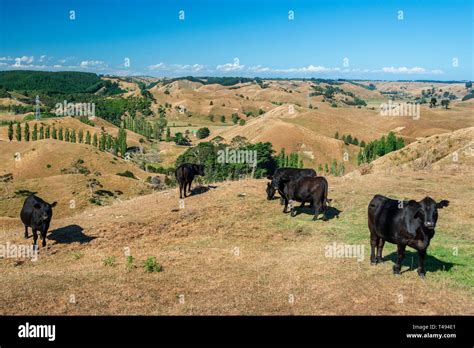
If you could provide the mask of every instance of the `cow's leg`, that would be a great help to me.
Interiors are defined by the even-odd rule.
[[[424,250],[418,250],[419,266],[417,270],[418,275],[422,278],[426,277],[425,276],[425,273],[424,264],[426,253],[426,249],[422,249]]]
[[[183,186],[181,182],[179,182],[179,187],[180,199],[182,199],[182,188]]]
[[[46,247],[46,239],[47,229],[45,229],[41,231],[42,245],[42,247]]]
[[[314,205],[314,209],[315,211],[313,221],[316,221],[320,213],[321,207],[321,206],[319,202],[318,203]]]
[[[376,261],[377,263],[382,262],[382,253],[385,242],[384,239],[380,238],[378,242],[377,249],[377,256]]]
[[[371,232],[370,242],[371,248],[371,253],[370,260],[372,265],[376,265],[377,261],[376,258],[375,249],[378,244],[378,241],[379,237],[375,234]]]
[[[185,199],[187,196],[187,192],[186,189],[187,185],[186,181],[183,185],[183,192]]]
[[[284,206],[283,213],[287,213],[288,204],[288,200],[285,196],[284,201]]]
[[[37,230],[36,228],[32,228],[33,238],[33,245],[36,247],[38,237]]]
[[[294,201],[292,201],[292,204],[290,210],[290,214],[293,218],[294,217],[297,215],[297,208],[294,203],[296,202]],[[303,202],[302,205],[304,204]]]
[[[188,189],[189,193],[192,193],[191,188],[192,181],[188,183]]]
[[[284,196],[281,190],[278,189],[278,192],[280,196],[280,205],[283,205],[284,203],[284,198],[283,198]]]
[[[323,215],[322,219],[323,221],[327,221],[329,219],[326,217],[327,207],[325,203],[324,198],[321,202],[322,213]]]
[[[405,255],[405,251],[406,245],[399,245],[401,244],[397,245],[397,259],[396,263],[393,267],[393,273],[397,275],[399,275],[401,270],[401,266],[403,259]]]
[[[25,229],[24,238],[27,239],[28,237],[28,227],[29,226],[25,225]]]

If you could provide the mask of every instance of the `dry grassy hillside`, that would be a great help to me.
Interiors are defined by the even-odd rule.
[[[278,200],[268,201],[265,194],[266,180],[246,180],[220,183],[199,189],[180,206],[176,188],[146,195],[149,189],[142,181],[115,175],[128,169],[142,180],[148,175],[125,161],[86,145],[47,140],[24,143],[0,141],[1,174],[13,173],[13,183],[4,184],[0,207],[0,244],[31,244],[32,240],[23,240],[23,229],[18,216],[24,197],[21,190],[35,191],[49,202],[57,201],[46,249],[40,248],[39,260],[8,258],[0,259],[0,269],[2,273],[0,314],[279,314],[430,314],[474,314],[474,236],[474,214],[468,208],[474,199],[472,150],[474,127],[456,129],[469,121],[470,103],[461,103],[446,111],[432,110],[428,115],[444,133],[417,140],[403,149],[376,160],[367,175],[351,173],[343,177],[329,177],[329,196],[332,200],[329,221],[312,221],[311,211],[305,208],[294,218],[282,213]],[[271,141],[289,149],[292,141],[300,144],[299,152],[312,151],[317,159],[327,152],[332,156],[345,148],[342,142],[324,134],[337,130],[361,137],[376,137],[395,125],[400,118],[384,122],[367,110],[354,109],[355,113],[323,107],[310,111],[295,105],[291,114],[284,104],[242,126],[230,127],[221,133],[230,139],[238,133],[256,141]],[[411,250],[407,253],[400,278],[393,276],[391,270],[395,257],[395,245],[386,244],[383,264],[370,266],[366,212],[368,203],[375,193],[401,199],[421,199],[428,195],[437,200],[448,199],[451,205],[439,212],[438,225],[426,259],[427,279],[420,280],[415,271],[418,256]],[[327,258],[326,249],[334,243],[359,247],[362,251],[359,261],[352,257]],[[101,208],[90,204],[91,192],[87,185],[90,179],[98,180],[104,187],[93,189],[111,192],[112,196],[101,196],[107,205]],[[144,263],[150,256],[163,266],[162,272],[145,272]],[[162,147],[172,158],[177,147]],[[459,153],[458,162],[452,164],[453,151]],[[416,127],[408,125],[399,132],[407,129],[416,133]],[[434,125],[420,121],[416,125],[425,127]],[[85,166],[90,174],[77,174]],[[37,302],[37,293],[42,293],[42,301]],[[55,122],[75,122],[64,118]]]
[[[461,83],[454,83],[432,82],[409,82],[411,83],[404,82],[386,81],[381,82],[373,82],[377,89],[381,91],[393,91],[402,92],[408,95],[413,96],[420,96],[422,91],[430,89],[435,88],[436,92],[442,91],[443,92],[448,92],[452,93],[459,98],[463,97],[466,93],[466,89],[465,84]]]
[[[429,169],[447,171],[461,171],[463,172],[471,170],[474,163],[474,127],[470,127],[452,132],[435,135],[430,137],[424,138],[412,143],[400,150],[393,152],[374,161],[371,165],[375,171],[400,170],[422,170]]]
[[[473,220],[472,212],[465,208],[474,198],[474,192],[465,188],[474,178],[472,174],[407,172],[396,176],[377,174],[355,177],[329,178],[331,204],[340,211],[339,217],[326,222],[311,220],[312,216],[304,212],[293,218],[283,212],[277,200],[267,202],[265,195],[266,180],[248,180],[218,184],[209,191],[186,198],[184,209],[179,209],[177,190],[172,190],[136,198],[102,208],[93,208],[66,218],[54,218],[46,249],[40,249],[39,261],[8,259],[0,259],[3,280],[0,285],[3,300],[0,304],[0,314],[113,314],[177,315],[240,314],[294,314],[343,315],[352,314],[419,315],[474,314],[472,259],[474,255]],[[441,211],[436,234],[428,251],[426,280],[420,280],[411,266],[416,263],[416,255],[409,250],[399,277],[392,275],[395,247],[387,243],[384,254],[386,261],[376,266],[369,266],[369,248],[366,215],[367,203],[375,193],[419,199],[429,195],[436,199],[449,199],[452,205]],[[326,257],[326,248],[334,243],[357,245],[364,248],[363,259]],[[1,243],[32,243],[22,238],[23,232],[18,220],[2,219]],[[155,257],[164,270],[158,273],[146,273],[143,264],[148,257]],[[132,263],[125,257],[128,250],[133,258]],[[458,248],[459,253],[453,257],[453,247]],[[37,293],[42,293],[42,301],[37,301]]]
[[[97,198],[105,204],[110,204],[113,200],[123,199],[151,191],[143,181],[149,175],[130,163],[124,160],[85,144],[74,144],[51,139],[26,142],[8,142],[0,141],[0,175],[13,174],[13,181],[9,183],[2,183],[2,190],[0,201],[0,216],[16,217],[27,192],[36,192],[41,197],[50,202],[59,201],[57,212],[58,216],[71,215],[91,205],[90,199],[95,196],[94,192],[101,190],[103,195]],[[117,175],[126,171],[133,172],[137,180]],[[96,180],[101,184],[93,188],[89,187],[91,180]],[[71,200],[75,201],[71,209]]]
[[[346,145],[341,141],[334,138],[336,131],[340,136],[347,134],[367,142],[377,139],[391,131],[404,138],[407,143],[414,141],[419,137],[424,137],[474,126],[474,104],[461,102],[446,110],[440,108],[432,109],[423,106],[420,111],[420,119],[414,119],[410,117],[382,116],[377,110],[350,108],[334,108],[325,103],[321,103],[318,108],[310,110],[293,104],[279,106],[257,118],[248,120],[245,126],[235,126],[214,130],[211,136],[219,135],[229,140],[238,135],[248,138],[251,142],[262,141],[270,141],[277,152],[283,147],[288,151],[300,152],[307,166],[315,166],[321,163],[329,163],[334,159],[341,162],[346,151],[349,155],[349,160],[346,164],[349,169],[355,168],[357,155],[359,147],[352,145]]]

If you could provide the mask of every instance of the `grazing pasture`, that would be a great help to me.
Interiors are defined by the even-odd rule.
[[[90,209],[73,216],[53,219],[46,248],[40,251],[38,261],[9,259],[0,259],[2,273],[0,314],[327,314],[474,314],[474,284],[472,260],[474,256],[474,222],[472,210],[465,209],[474,199],[472,185],[473,173],[403,171],[388,175],[382,173],[329,178],[329,197],[340,216],[326,221],[312,221],[311,211],[303,211],[294,218],[282,213],[277,199],[267,201],[265,193],[267,180],[246,180],[221,183],[201,194],[192,195],[186,199],[184,208],[179,209],[179,192],[174,189],[138,197],[109,206]],[[425,262],[427,277],[423,280],[416,274],[417,256],[409,247],[398,278],[391,273],[396,257],[396,247],[387,243],[384,249],[383,262],[375,266],[370,265],[370,246],[367,222],[367,205],[374,194],[380,192],[395,198],[409,198],[419,200],[429,194],[436,199],[449,199],[450,207],[440,211],[435,235],[431,242]],[[22,227],[17,219],[1,218],[0,243],[24,243]],[[350,255],[327,252],[342,245],[358,246],[364,255]],[[163,267],[161,272],[147,272],[144,265],[151,256]],[[37,301],[37,293],[42,293],[43,301]]]

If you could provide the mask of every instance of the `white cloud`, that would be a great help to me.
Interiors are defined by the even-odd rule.
[[[39,62],[43,62],[47,56],[45,55],[41,55],[39,61]]]
[[[258,72],[268,72],[272,71],[272,69],[268,67],[260,66],[262,65],[256,65],[258,66],[253,66],[248,68],[248,71],[260,73]]]
[[[34,60],[34,56],[24,56],[20,57],[16,57],[14,60],[15,62],[13,66],[18,67],[19,67],[23,64],[21,63],[31,64]],[[8,60],[7,58],[6,60]]]
[[[151,70],[166,70],[164,69],[165,65],[164,63],[160,62],[160,63],[153,65],[148,66],[148,69]]]
[[[330,68],[322,66],[318,66],[310,65],[306,67],[293,68],[283,69],[276,69],[275,71],[279,72],[283,72],[287,73],[291,72],[295,73],[315,73],[335,71],[339,71],[341,69],[337,68]]]
[[[404,66],[400,67],[396,67],[390,66],[392,67],[383,67],[381,71],[386,73],[401,74],[441,74],[444,72],[443,71],[439,69],[431,70],[426,69],[422,67],[413,67],[409,68]]]
[[[204,65],[198,64],[171,64],[169,65],[162,62],[159,63],[154,65],[152,65],[148,66],[148,70],[155,71],[168,71],[177,73],[188,72],[194,73],[202,71],[205,67]]]
[[[245,65],[240,65],[240,62],[238,58],[234,58],[234,62],[232,63],[228,63],[221,65],[217,65],[216,70],[218,71],[227,72],[236,71],[240,71],[244,69],[245,67]]]
[[[88,69],[102,69],[107,68],[107,64],[105,62],[97,60],[88,60],[84,61],[81,61],[80,66],[81,68]]]

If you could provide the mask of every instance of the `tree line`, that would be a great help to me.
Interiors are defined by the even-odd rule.
[[[387,137],[383,136],[380,139],[369,142],[366,146],[359,151],[357,158],[359,165],[365,163],[369,163],[377,158],[396,150],[403,148],[405,145],[404,139],[400,137],[396,137],[393,132],[389,132]]]
[[[15,127],[12,120],[8,126],[8,137],[10,142],[15,138],[16,141],[35,141],[45,139],[52,139],[74,143],[82,143],[87,145],[91,145],[102,151],[109,151],[124,158],[127,151],[127,136],[126,131],[122,126],[119,130],[118,135],[119,136],[115,137],[102,130],[100,134],[94,133],[93,135],[88,129],[85,133],[82,128],[77,131],[73,127],[72,129],[47,125],[40,124],[39,128],[36,122],[31,131],[28,122],[25,122],[23,128],[20,122],[16,122]]]

